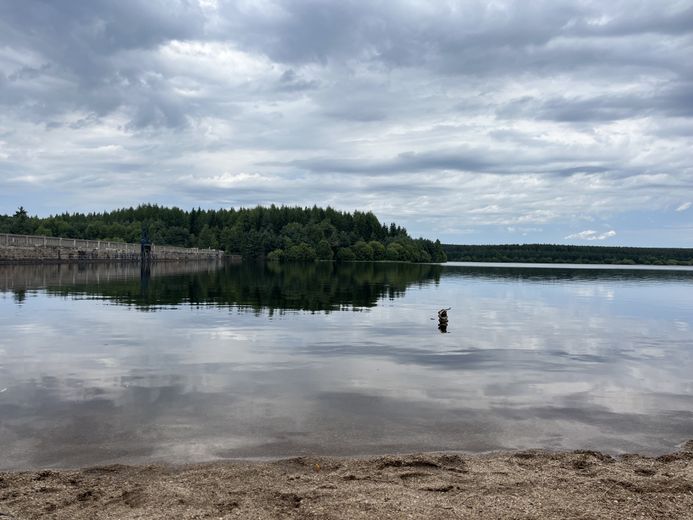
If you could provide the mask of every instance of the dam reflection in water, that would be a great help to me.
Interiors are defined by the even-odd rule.
[[[0,266],[0,467],[42,467],[160,460],[183,462],[232,457],[269,457],[311,453],[344,455],[426,450],[487,450],[507,448],[594,448],[609,451],[665,452],[693,434],[693,271],[510,268],[369,263],[335,264],[318,263],[307,265],[154,264],[151,275],[142,277],[138,265],[40,266]],[[450,306],[448,334],[439,334],[436,312]]]

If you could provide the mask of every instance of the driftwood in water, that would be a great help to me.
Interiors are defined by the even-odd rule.
[[[441,332],[447,332],[448,320],[448,318],[447,311],[451,309],[452,308],[445,308],[447,309],[442,309],[438,311],[438,317],[439,323],[438,327]]]

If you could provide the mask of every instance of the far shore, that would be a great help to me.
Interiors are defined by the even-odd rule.
[[[0,520],[47,519],[277,519],[454,519],[458,518],[483,519],[604,519],[693,519],[693,439],[675,453],[654,457],[635,455],[612,456],[593,451],[554,452],[544,451],[503,452],[480,455],[449,453],[430,453],[359,458],[303,457],[267,462],[230,461],[188,465],[116,465],[69,470],[47,470],[24,472],[0,472]]]
[[[648,264],[610,264],[588,263],[562,263],[558,262],[546,263],[515,262],[449,261],[441,265],[464,267],[473,267],[526,268],[567,269],[604,270],[668,270],[693,271],[693,265],[670,265]]]

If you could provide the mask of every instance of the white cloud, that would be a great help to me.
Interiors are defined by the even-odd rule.
[[[325,2],[318,11],[312,1],[227,2],[208,0],[162,4],[146,1],[73,3],[69,9],[33,0],[0,3],[0,213],[12,213],[19,203],[38,214],[111,209],[146,201],[190,207],[250,206],[260,203],[331,204],[342,209],[373,210],[382,220],[398,222],[414,233],[433,238],[443,231],[453,243],[471,233],[491,243],[510,226],[533,241],[560,240],[565,229],[619,227],[619,240],[644,243],[641,214],[661,214],[672,221],[692,205],[680,196],[693,191],[693,168],[689,159],[693,114],[689,93],[693,76],[687,60],[693,39],[676,8],[643,4],[633,11],[626,4],[570,1],[433,3],[421,2]],[[614,235],[589,230],[569,236],[581,240],[604,240]],[[676,233],[680,246],[691,247],[685,233]],[[108,19],[107,30],[84,29]]]
[[[567,240],[577,239],[578,240],[604,240],[612,237],[616,235],[616,231],[612,230],[602,233],[600,233],[594,230],[586,230],[573,234],[563,237]]]

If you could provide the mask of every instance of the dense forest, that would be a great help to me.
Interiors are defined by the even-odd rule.
[[[491,262],[554,263],[597,264],[619,264],[674,265],[693,265],[693,249],[677,248],[647,248],[625,247],[592,246],[556,245],[549,244],[503,245],[464,245],[444,244],[443,247],[450,261]]]
[[[154,244],[220,249],[249,258],[264,258],[281,261],[310,260],[385,260],[419,262],[469,261],[476,262],[571,263],[673,265],[693,265],[693,249],[557,245],[550,244],[470,245],[440,244],[439,240],[413,239],[405,229],[393,223],[385,226],[372,212],[344,212],[329,208],[310,208],[279,206],[213,210],[168,208],[155,205],[142,205],[135,208],[126,208],[103,213],[67,213],[43,218],[32,216],[22,207],[12,215],[0,215],[0,233],[9,233],[134,242],[139,242],[144,228]]]
[[[385,260],[419,262],[445,262],[446,256],[439,241],[411,238],[405,229],[393,223],[389,225],[382,224],[372,212],[342,212],[329,207],[325,209],[314,206],[310,208],[280,206],[213,210],[168,208],[155,205],[142,205],[135,208],[120,209],[103,213],[66,213],[45,218],[31,216],[21,207],[11,216],[0,216],[0,233],[29,234],[72,238],[140,242],[143,228],[147,230],[150,240],[155,244],[218,249],[240,254],[245,258],[263,258],[278,261],[342,260]]]

